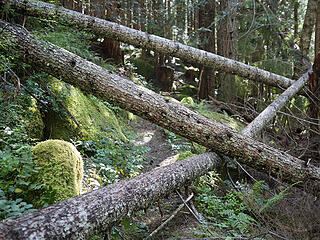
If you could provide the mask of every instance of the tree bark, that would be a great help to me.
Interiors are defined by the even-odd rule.
[[[201,28],[205,28],[200,32],[200,41],[201,39],[200,49],[202,49],[209,52],[214,53],[216,52],[215,43],[215,24],[213,24],[215,18],[216,12],[215,6],[216,2],[213,0],[207,1],[199,7],[199,24]],[[209,99],[209,96],[215,98],[215,70],[211,68],[206,67],[202,67],[200,76],[201,76],[198,89],[198,97],[200,100],[205,99]]]
[[[309,59],[309,52],[312,35],[313,30],[316,22],[317,0],[308,0],[308,3],[304,19],[302,30],[300,36],[300,43],[299,41],[300,52],[298,56],[298,60],[295,66],[294,71],[294,78],[296,79],[302,75],[308,69]]]
[[[35,212],[31,212],[14,218],[7,219],[0,223],[0,240],[48,239],[88,239],[89,237],[102,232],[106,232],[110,227],[123,218],[137,211],[147,207],[153,202],[170,193],[176,189],[190,183],[197,178],[220,165],[219,157],[214,153],[206,153],[192,158],[186,159],[127,180],[122,181],[61,202],[39,210]]]
[[[298,80],[287,89],[261,113],[248,125],[246,127],[242,132],[244,134],[250,137],[253,137],[260,132],[263,128],[276,114],[297,92],[299,92],[302,87],[306,84],[309,79],[309,75],[307,74],[311,73],[311,69],[310,71],[306,73]]]
[[[278,87],[285,88],[289,87],[294,81],[285,77],[247,65],[243,63],[219,56],[215,54],[184,45],[180,43],[133,29],[115,23],[89,16],[57,6],[34,0],[0,0],[0,4],[7,2],[11,3],[11,7],[25,14],[47,18],[53,18],[56,20],[62,20],[64,24],[74,25],[82,28],[86,28],[99,35],[106,35],[111,38],[144,48],[152,49],[163,54],[179,57],[187,61],[203,65],[221,71],[233,73],[245,78],[266,83],[266,84]]]
[[[318,1],[317,6],[316,16],[315,33],[314,49],[314,57],[315,59],[318,54],[319,54],[320,44],[320,1]]]
[[[218,153],[236,158],[240,162],[288,182],[293,183],[299,182],[297,186],[304,187],[307,182],[313,186],[306,190],[316,195],[319,195],[320,183],[320,169],[313,166],[305,167],[304,162],[283,152],[247,137],[243,134],[231,129],[220,123],[200,115],[181,105],[169,100],[154,92],[136,84],[81,58],[76,55],[71,53],[52,44],[40,41],[35,37],[22,28],[13,26],[0,20],[0,28],[2,32],[0,36],[0,41],[9,41],[13,44],[10,46],[20,53],[26,62],[49,73],[82,90],[121,107],[143,118],[211,149]],[[11,51],[7,48],[2,51]]]
[[[223,0],[225,1],[220,1],[219,10],[225,14],[217,28],[217,52],[218,54],[227,58],[236,60],[238,55],[237,51],[238,45],[237,43],[238,39],[238,32],[237,9],[238,4],[236,0]],[[237,97],[237,84],[235,80],[235,76],[228,72],[220,72],[216,75],[219,82],[218,95],[218,100],[226,102],[233,102]]]
[[[316,20],[317,4],[317,0],[308,0],[308,4],[307,9],[305,15],[303,26],[301,33],[300,41],[299,46],[300,44],[300,49],[304,57],[308,57],[309,53],[310,44],[311,42],[312,34]]]

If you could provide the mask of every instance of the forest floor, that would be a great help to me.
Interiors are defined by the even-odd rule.
[[[139,118],[131,125],[133,129],[137,134],[137,139],[135,144],[144,146],[149,148],[151,150],[144,154],[145,163],[144,168],[144,172],[147,172],[155,168],[165,166],[175,162],[178,158],[177,151],[173,150],[171,145],[167,140],[164,130],[162,128],[143,119]],[[145,231],[150,233],[168,218],[169,218],[182,202],[182,201],[177,194],[173,192],[158,203],[155,203],[147,209],[146,213],[142,211],[134,217],[134,221],[146,223]],[[167,225],[152,238],[156,240],[169,239],[185,239],[194,237],[193,229],[199,226],[199,224],[191,213],[184,207]],[[160,212],[159,207],[160,206],[163,215],[162,217]]]

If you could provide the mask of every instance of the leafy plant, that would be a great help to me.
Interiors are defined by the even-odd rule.
[[[77,147],[85,158],[85,168],[87,175],[85,176],[86,182],[89,188],[94,188],[106,185],[107,184],[113,183],[121,179],[134,176],[141,172],[143,159],[141,154],[149,149],[134,146],[133,144],[107,138],[103,139],[97,140],[80,140],[75,143]]]
[[[209,222],[203,226],[202,232],[207,228],[213,229],[218,232],[228,233],[233,236],[237,236],[246,233],[248,233],[252,224],[256,223],[255,219],[248,215],[248,211],[247,207],[243,201],[239,198],[238,194],[230,191],[223,195],[216,193],[213,189],[215,183],[218,179],[213,173],[202,177],[199,181],[198,195],[196,200],[201,211],[209,220]]]
[[[32,158],[31,147],[32,139],[28,138],[27,131],[27,126],[22,117],[25,113],[23,105],[18,105],[13,102],[0,102],[0,108],[1,112],[0,119],[0,200],[0,219],[2,219],[20,214],[32,210],[32,204],[28,204],[28,197],[31,192],[41,188],[43,186],[32,184],[30,178],[32,175],[38,172],[39,168],[35,167],[35,164]]]
[[[34,211],[32,204],[29,204],[24,201],[23,200],[22,198],[18,198],[14,200],[9,200],[6,196],[3,190],[0,189],[0,220],[11,217],[19,215],[27,212]]]

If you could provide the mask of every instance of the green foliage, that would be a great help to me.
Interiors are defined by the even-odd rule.
[[[215,187],[218,180],[217,176],[212,173],[211,174],[201,177],[198,183],[198,195],[196,198],[199,208],[202,212],[210,221],[204,224],[202,231],[197,231],[198,235],[199,233],[205,234],[203,231],[208,228],[218,233],[226,233],[232,236],[238,236],[249,232],[252,224],[256,224],[255,219],[248,215],[248,209],[246,205],[238,195],[237,193],[230,191],[224,195],[216,193],[213,189]]]
[[[265,181],[258,181],[250,188],[244,188],[242,192],[238,195],[243,201],[251,210],[259,213],[260,214],[267,211],[269,209],[273,207],[277,202],[285,197],[293,186],[297,184],[297,183],[293,184],[276,194],[273,194],[271,197],[266,194],[269,190],[269,187],[263,182]]]
[[[36,209],[32,209],[32,204],[27,204],[29,203],[24,202],[22,198],[18,198],[15,200],[8,200],[4,192],[0,188],[0,220],[2,220],[11,217],[17,216],[28,212],[33,211]]]
[[[109,64],[104,60],[96,53],[90,49],[91,45],[90,39],[94,38],[93,34],[87,31],[83,31],[70,27],[57,24],[54,29],[50,28],[42,28],[36,31],[34,34],[39,36],[43,40],[50,42],[71,52],[81,57],[97,64],[105,68],[110,71],[114,71],[115,67]]]
[[[115,140],[108,138],[97,140],[82,140],[75,143],[78,148],[84,157],[85,167],[85,187],[90,188],[94,188],[104,186],[104,185],[116,182],[122,179],[134,176],[141,172],[143,159],[141,155],[144,152],[148,150],[147,148],[137,147],[131,143],[127,143],[120,140]]]
[[[61,25],[56,25],[53,32],[48,29],[42,29],[36,32],[35,33],[43,40],[50,42],[71,52],[75,54],[91,61],[98,60],[98,57],[89,50],[90,45],[88,40],[94,36],[87,32],[74,29],[73,28]]]
[[[143,60],[139,58],[132,58],[128,60],[136,67],[135,72],[144,77],[148,80],[152,79],[154,76],[154,65],[150,62],[146,61],[148,60]]]
[[[177,92],[179,92],[179,96],[189,96],[193,97],[197,95],[198,89],[198,88],[192,85],[184,85],[184,86],[177,88]]]
[[[25,108],[27,100],[24,104],[18,105],[13,102],[0,102],[0,172],[0,220],[9,217],[21,214],[28,211],[32,210],[32,204],[28,204],[24,199],[26,199],[30,191],[33,191],[42,187],[42,185],[33,184],[29,179],[29,177],[38,172],[39,168],[35,167],[35,163],[30,152],[32,141],[28,136],[27,132],[28,126],[23,117],[26,113]]]

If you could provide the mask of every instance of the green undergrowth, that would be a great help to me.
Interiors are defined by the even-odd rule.
[[[204,102],[196,103],[192,97],[184,97],[180,102],[183,105],[207,117],[223,124],[240,132],[244,127],[244,125],[233,118],[225,114],[218,113],[211,110]],[[201,154],[206,152],[207,148],[198,144],[194,142],[191,142],[185,138],[179,135],[169,131],[165,129],[164,131],[167,140],[170,144],[173,151],[177,152],[179,155],[179,160],[191,157],[195,155]],[[168,98],[178,103],[179,103],[176,99],[172,98]]]
[[[199,237],[218,237],[231,239],[235,237],[240,238],[256,238],[253,236],[262,236],[257,239],[273,239],[267,230],[270,226],[260,219],[270,218],[271,220],[277,208],[276,204],[287,195],[294,184],[277,193],[271,192],[269,186],[263,181],[258,181],[252,184],[236,182],[236,186],[231,187],[229,180],[222,181],[219,176],[215,172],[211,172],[199,178],[195,183],[197,197],[195,197],[197,208],[202,215],[202,224],[198,227],[193,229],[195,235]]]
[[[194,229],[196,235],[205,237],[206,236],[211,236],[208,230],[214,233],[216,237],[222,237],[226,235],[230,237],[239,237],[248,234],[252,231],[252,226],[257,225],[257,221],[249,214],[250,210],[241,198],[238,193],[231,190],[221,193],[217,192],[218,185],[221,181],[217,175],[212,172],[207,175],[201,177],[197,182],[197,194],[196,201],[199,209],[204,216],[203,223],[198,229]]]
[[[1,97],[0,108],[0,191],[0,220],[9,217],[15,216],[33,210],[33,205],[29,202],[27,202],[23,199],[27,199],[29,192],[41,188],[42,185],[32,183],[32,182],[27,179],[34,174],[38,173],[39,169],[36,167],[30,150],[35,141],[35,139],[30,138],[28,134],[30,127],[30,119],[32,119],[31,112],[27,110],[31,105],[31,99],[27,98],[23,101],[19,98],[19,103],[11,100],[5,101]]]
[[[1,74],[6,73],[6,84],[0,84],[0,214],[0,220],[34,210],[35,206],[29,201],[30,195],[46,187],[46,195],[41,197],[41,205],[45,206],[56,201],[56,194],[54,189],[45,185],[50,183],[33,183],[31,176],[41,173],[41,168],[37,166],[37,162],[31,150],[38,142],[48,139],[56,138],[66,140],[75,144],[82,155],[84,162],[84,181],[81,193],[137,175],[141,172],[143,159],[142,154],[149,149],[134,146],[130,141],[136,137],[134,133],[127,124],[135,117],[126,111],[107,102],[102,101],[91,95],[87,95],[75,88],[45,73],[17,61],[18,55],[1,52],[1,47],[7,48],[6,42],[0,42],[0,68]],[[49,41],[100,65],[109,70],[115,70],[113,66],[108,64],[89,49],[91,35],[81,31],[62,26],[56,26],[54,22],[36,23],[38,29],[33,32],[44,40]],[[18,74],[21,85],[17,89],[14,74]],[[20,76],[22,68],[24,73]],[[26,22],[36,21],[33,19]]]
[[[191,97],[186,97],[181,100],[182,104],[199,113],[200,114],[225,125],[240,132],[244,129],[245,126],[241,123],[232,117],[237,117],[235,116],[230,116],[227,114],[218,113],[210,109],[209,105],[206,104],[205,101],[201,101],[200,103],[196,103]]]
[[[141,172],[143,168],[142,164],[144,160],[142,156],[143,153],[150,150],[144,147],[139,147],[129,142],[107,138],[103,139],[95,140],[78,140],[75,144],[84,157],[85,167],[85,179],[84,183],[87,190],[91,190],[100,187],[113,183],[123,179],[132,177],[137,175]]]
[[[67,50],[87,60],[99,65],[104,68],[110,71],[114,71],[116,68],[98,55],[99,54],[91,50],[91,40],[96,36],[88,31],[86,31],[77,29],[67,26],[62,25],[55,23],[54,26],[48,25],[44,28],[35,29],[34,34],[43,40],[49,42]]]

